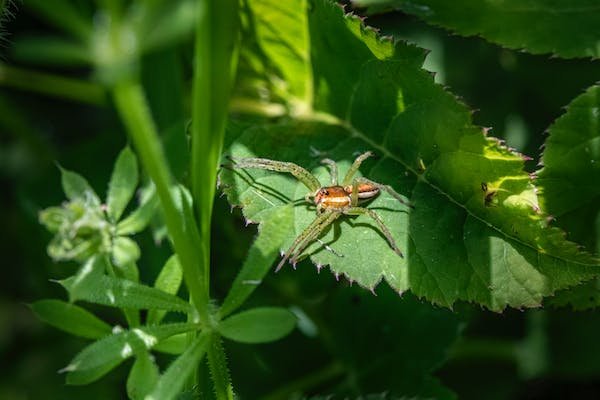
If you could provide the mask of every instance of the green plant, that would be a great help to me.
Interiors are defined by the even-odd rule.
[[[342,381],[335,389],[342,395],[389,391],[393,395],[452,398],[453,394],[432,376],[450,348],[457,354],[469,353],[469,343],[454,345],[469,311],[451,313],[396,294],[408,291],[434,305],[462,309],[467,301],[494,311],[566,304],[585,309],[597,304],[599,198],[600,194],[600,87],[594,85],[576,99],[550,129],[543,157],[544,167],[532,174],[524,169],[527,158],[473,124],[470,110],[440,85],[422,67],[426,53],[416,45],[383,37],[330,0],[280,0],[143,2],[101,1],[93,11],[66,1],[29,0],[25,5],[64,35],[14,39],[14,58],[44,65],[91,68],[93,78],[83,81],[0,64],[0,82],[10,86],[43,92],[96,105],[113,104],[131,142],[117,157],[104,202],[82,175],[60,168],[66,203],[41,211],[40,220],[54,236],[47,249],[52,259],[77,263],[76,273],[58,282],[68,291],[69,301],[41,300],[30,305],[39,318],[74,335],[95,340],[64,367],[68,384],[86,384],[96,380],[130,357],[135,359],[127,378],[127,394],[134,399],[167,399],[212,388],[217,399],[235,396],[222,338],[246,344],[271,342],[289,335],[297,323],[308,338],[315,331],[331,356],[296,382],[289,374],[270,398],[285,398],[295,392],[315,390],[330,381]],[[236,158],[261,157],[297,163],[325,183],[328,170],[319,162],[323,157],[339,160],[342,171],[349,167],[355,152],[373,151],[382,157],[363,163],[365,176],[390,186],[415,207],[410,210],[385,191],[370,203],[394,236],[405,257],[399,258],[368,215],[336,221],[320,238],[343,258],[316,242],[305,248],[311,262],[374,292],[382,280],[377,299],[367,291],[345,288],[335,291],[321,274],[282,276],[269,287],[284,304],[294,304],[293,311],[267,303],[238,312],[267,277],[281,249],[288,248],[314,218],[314,209],[295,202],[306,194],[302,183],[283,175],[260,170],[222,171],[219,181],[231,204],[241,206],[246,221],[259,224],[258,233],[231,287],[217,305],[211,276],[227,265],[221,259],[211,260],[211,230],[219,164],[223,151]],[[564,33],[552,32],[553,20],[540,25],[544,40],[517,19],[504,15],[501,22],[513,22],[512,35],[497,34],[489,19],[480,27],[436,1],[360,1],[372,11],[394,7],[465,34],[476,33],[507,46],[566,57],[598,57],[598,39],[588,18],[598,18],[599,10],[583,1],[582,24],[568,24],[566,28],[581,34],[576,46],[564,41]],[[173,251],[151,286],[142,282],[144,249],[131,237],[150,226],[156,238],[166,235]],[[530,377],[542,372],[547,364],[524,361],[526,351],[543,346],[536,332],[544,320],[537,318],[523,343],[501,347]],[[128,328],[113,327],[76,303],[81,301],[117,308],[123,313]],[[185,69],[173,48],[189,50],[192,41],[190,96],[182,93]],[[312,304],[297,281],[307,279],[328,301]],[[177,356],[162,373],[153,351]],[[139,187],[138,157],[142,173],[139,205],[129,205]],[[202,361],[205,355],[211,378],[207,384]],[[496,11],[470,5],[486,15]],[[159,51],[161,60],[146,61]],[[239,234],[229,237],[233,247]],[[149,70],[153,79],[143,81]]]

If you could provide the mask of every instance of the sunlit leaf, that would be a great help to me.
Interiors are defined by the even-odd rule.
[[[353,0],[354,5],[369,6],[379,9],[396,8],[419,17],[431,24],[439,25],[465,36],[479,35],[490,41],[512,49],[523,49],[534,54],[551,53],[567,58],[582,57],[600,58],[600,48],[598,44],[598,22],[600,18],[600,9],[596,0],[557,1],[541,0],[505,0],[501,1],[487,0],[463,0],[457,1],[435,0]]]
[[[342,216],[314,243],[303,252],[318,266],[328,265],[332,271],[371,289],[384,278],[397,292],[409,290],[438,304],[452,306],[458,299],[474,302],[495,310],[511,307],[537,307],[545,296],[590,278],[599,272],[600,261],[565,239],[561,231],[548,226],[547,216],[540,207],[531,178],[523,169],[524,157],[487,135],[483,129],[472,124],[470,111],[434,81],[430,74],[421,69],[425,52],[413,46],[381,39],[371,30],[362,26],[358,18],[344,14],[341,8],[325,0],[315,0],[309,10],[296,9],[309,15],[312,74],[304,76],[315,86],[314,110],[299,120],[288,120],[231,132],[232,142],[228,153],[235,157],[262,157],[297,163],[315,174],[323,186],[331,180],[320,160],[327,157],[339,162],[341,177],[359,152],[371,150],[379,157],[365,161],[359,172],[370,179],[391,186],[412,204],[411,209],[384,192],[366,205],[380,216],[404,254],[404,259],[394,252],[375,223],[365,215],[357,217]],[[242,206],[245,218],[264,224],[274,209],[294,204],[293,217],[286,223],[293,228],[281,249],[286,250],[294,240],[316,217],[315,207],[302,202],[309,190],[289,175],[253,169],[237,170],[224,169],[222,179],[231,203]]]
[[[264,307],[247,310],[234,315],[220,322],[218,328],[219,333],[228,339],[244,343],[264,343],[274,341],[282,338],[288,335],[294,329],[296,322],[296,316],[286,309],[273,307]]]
[[[31,308],[38,317],[45,322],[57,328],[77,336],[93,339],[97,339],[109,335],[112,327],[88,311],[74,304],[68,303],[58,300],[50,299],[37,301],[31,304]]]
[[[150,349],[162,340],[177,334],[192,331],[198,328],[196,324],[186,323],[176,323],[150,327],[141,327],[126,331],[119,332],[93,343],[80,352],[61,372],[67,372],[67,384],[83,385],[94,381],[102,376],[131,356]]]

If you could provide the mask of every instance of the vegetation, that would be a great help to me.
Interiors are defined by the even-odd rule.
[[[28,310],[1,297],[0,317],[9,327],[0,355],[16,367],[0,381],[0,397],[175,399],[180,398],[531,398],[594,391],[600,369],[594,345],[600,319],[594,310],[600,301],[600,137],[599,8],[593,1],[579,0],[566,6],[545,0],[507,1],[501,7],[495,2],[416,0],[360,0],[343,6],[331,0],[105,1],[28,0],[21,7],[1,2],[5,17],[6,56],[0,64],[0,128],[6,132],[0,162],[9,189],[2,212],[9,240],[3,240],[8,266],[5,293],[29,304]],[[227,167],[233,158],[258,157],[297,163],[323,183],[330,181],[325,158],[337,161],[342,177],[359,153],[376,153],[361,165],[359,174],[391,187],[412,205],[407,207],[385,191],[369,202],[404,254],[402,258],[370,215],[341,216],[302,252],[301,262],[273,274],[280,256],[316,217],[315,206],[305,201],[308,187],[287,173]],[[40,327],[35,317],[75,338]],[[464,102],[482,110],[475,114]]]

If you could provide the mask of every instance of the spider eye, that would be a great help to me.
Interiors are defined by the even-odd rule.
[[[322,193],[327,196],[328,194],[329,196],[329,191],[325,189],[323,189]]]

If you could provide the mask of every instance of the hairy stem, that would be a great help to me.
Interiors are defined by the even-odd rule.
[[[173,194],[172,180],[166,159],[141,85],[135,81],[125,81],[114,87],[114,95],[116,106],[137,150],[145,169],[155,184],[156,188],[163,210],[166,225],[174,247],[182,266],[184,278],[190,294],[191,299],[199,314],[199,319],[205,326],[209,325],[208,296],[208,283],[202,270],[201,260],[205,258],[202,247],[198,245],[198,238],[193,221],[187,221],[184,217],[184,212],[180,212],[177,208]]]

